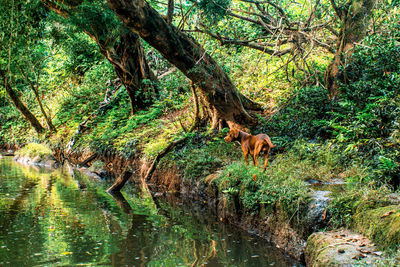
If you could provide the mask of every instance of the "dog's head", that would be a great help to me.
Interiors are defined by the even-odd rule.
[[[232,128],[228,133],[228,135],[223,139],[227,142],[231,142],[239,137],[239,132],[241,132],[237,129]]]

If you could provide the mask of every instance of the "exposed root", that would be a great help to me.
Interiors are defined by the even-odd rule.
[[[127,167],[122,175],[118,177],[116,181],[114,183],[107,191],[109,193],[119,192],[123,187],[128,180],[129,180],[133,173],[130,169],[131,168]]]
[[[85,166],[91,161],[94,160],[97,156],[97,154],[95,153],[93,154],[81,163],[78,165]]]
[[[156,169],[158,163],[163,156],[164,156],[174,148],[175,146],[180,144],[186,141],[187,137],[182,138],[182,139],[175,141],[172,142],[157,155],[149,169],[146,174],[144,178],[144,181],[148,181],[149,180]]]

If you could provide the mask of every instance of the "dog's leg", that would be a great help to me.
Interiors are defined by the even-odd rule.
[[[264,173],[268,164],[268,160],[269,154],[271,148],[269,146],[268,149],[265,153],[265,161],[263,171]]]
[[[248,159],[247,161],[248,155],[248,151],[243,145],[242,147],[243,155],[246,163],[248,166]]]
[[[254,161],[254,166],[256,166],[257,168],[258,164],[258,159],[260,154],[263,147],[262,144],[258,144],[255,146],[254,153],[253,157],[254,157],[253,163]]]
[[[252,157],[254,167],[255,166],[257,166],[257,159],[256,155],[251,155]]]

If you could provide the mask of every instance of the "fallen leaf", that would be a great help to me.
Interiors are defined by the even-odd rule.
[[[63,252],[60,254],[65,255],[69,255],[73,253],[71,252]]]
[[[356,255],[351,259],[359,260],[368,257],[364,254],[360,253]]]
[[[390,211],[389,211],[382,215],[381,218],[388,216],[394,213],[396,211],[392,210]]]
[[[356,249],[359,251],[366,254],[370,254],[371,252],[371,251],[364,249]]]
[[[382,252],[381,251],[377,251],[373,253],[376,255],[379,256],[383,255],[382,254]]]

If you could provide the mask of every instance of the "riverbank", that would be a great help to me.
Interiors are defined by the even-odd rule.
[[[267,172],[262,174],[261,169],[245,165],[241,160],[240,149],[223,141],[224,133],[214,135],[198,135],[177,146],[161,159],[153,175],[147,183],[156,196],[171,193],[206,203],[221,221],[238,226],[267,240],[293,257],[312,266],[336,255],[338,263],[369,263],[377,260],[382,261],[382,249],[394,250],[399,243],[398,235],[399,229],[394,220],[397,212],[391,212],[399,202],[398,196],[387,191],[377,190],[360,184],[351,187],[349,183],[357,175],[361,175],[356,166],[346,169],[336,167],[335,152],[325,149],[325,153],[301,155],[304,144],[294,146],[291,150],[281,154],[273,152]],[[134,171],[131,179],[139,184],[152,163],[153,158],[139,157],[127,159],[114,153],[93,156],[89,151],[84,154],[73,153],[70,160],[74,162],[83,162],[90,157],[89,165],[96,165],[101,160],[104,169],[110,176],[117,177],[122,174],[124,169],[129,165]],[[336,249],[334,253],[321,253],[343,242],[343,237],[336,235],[337,239],[331,238],[329,242],[316,242],[315,236],[325,235],[319,231],[327,229],[333,230],[343,226],[365,235],[362,240],[369,238],[377,245],[371,252],[354,255],[345,251],[359,251],[356,243],[352,249]],[[390,245],[384,240],[390,235]],[[340,222],[346,217],[348,222]],[[321,151],[322,146],[314,151]],[[384,219],[388,222],[378,223]],[[309,159],[314,157],[314,163]]]

